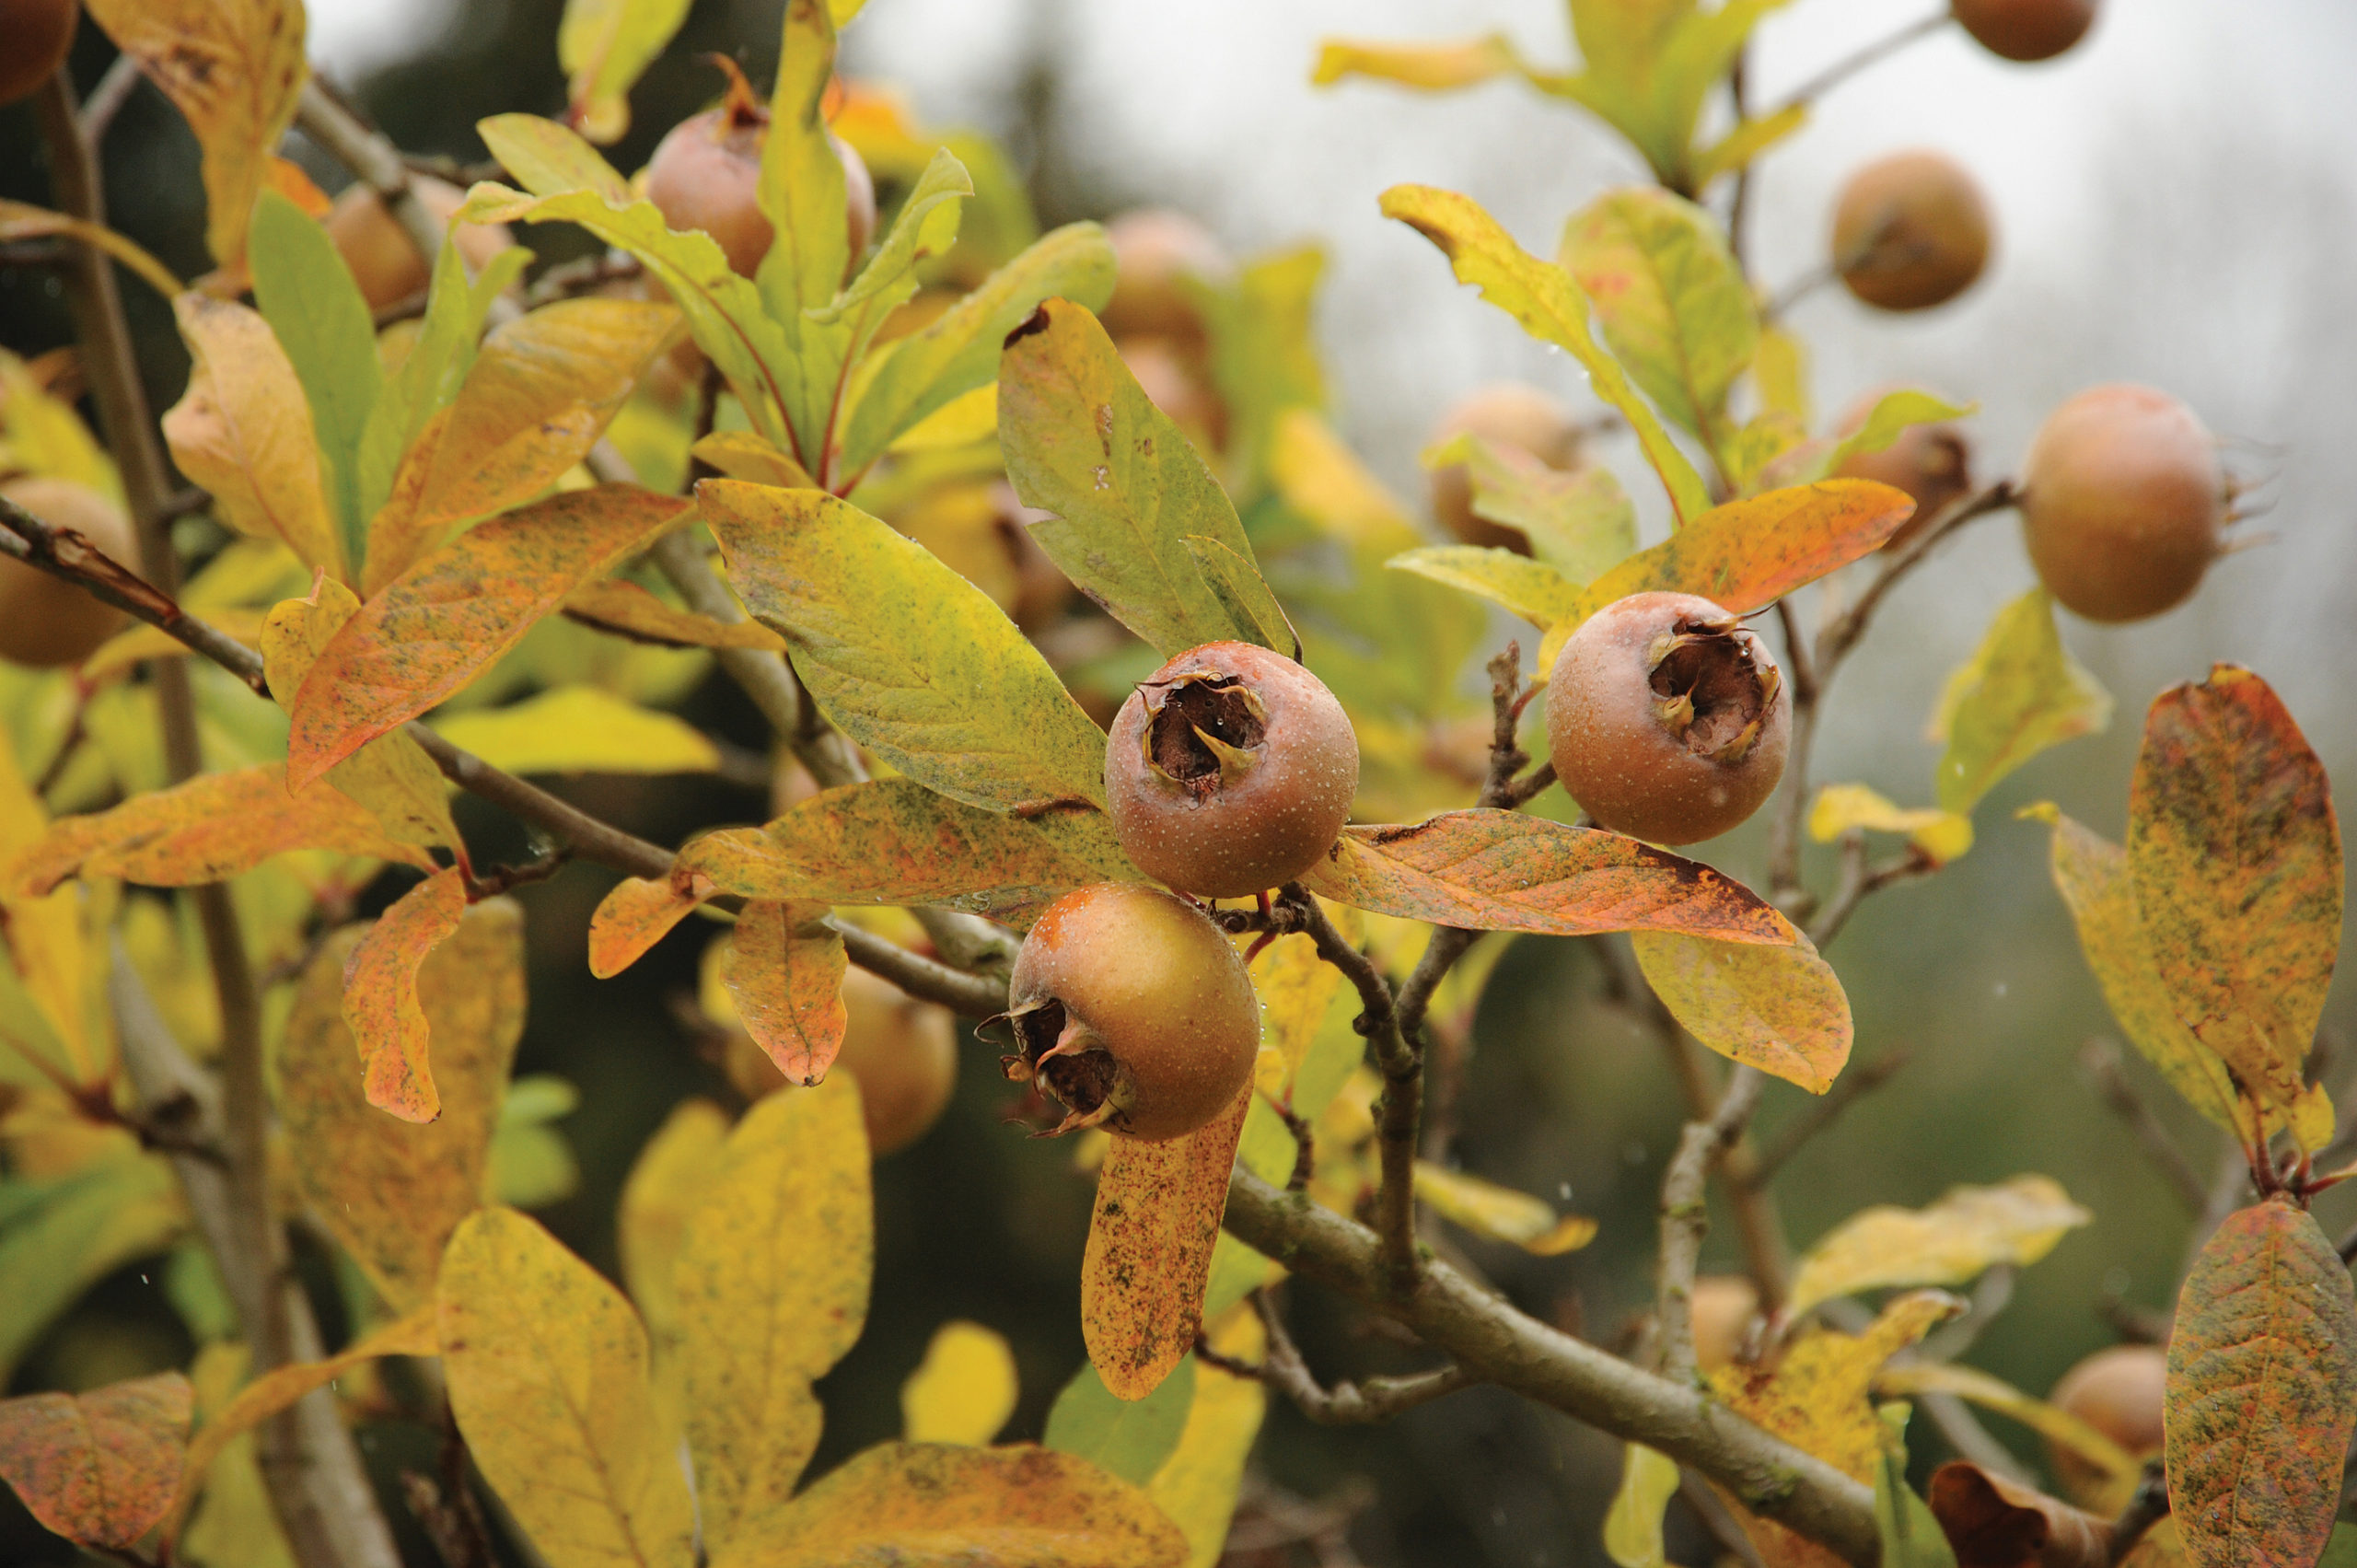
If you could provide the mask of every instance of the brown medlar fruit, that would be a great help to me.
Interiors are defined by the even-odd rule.
[[[74,39],[80,7],[76,0],[0,0],[0,105],[11,104],[30,95],[64,64]]]
[[[2024,468],[2021,512],[2026,545],[2041,579],[2059,602],[2089,620],[2118,623],[2155,616],[2189,598],[2221,548],[2221,532],[2227,519],[2227,483],[2213,438],[2192,411],[2168,394],[2134,385],[2108,384],[2081,392],[2053,410],[2036,435]]]
[[[123,625],[123,614],[71,583],[9,557],[0,556],[0,657],[18,664],[44,668],[79,664]],[[109,557],[134,572],[141,563],[134,531],[129,516],[110,498],[80,483],[52,476],[23,476],[0,483],[0,494],[52,527],[75,530]]]
[[[722,106],[682,120],[658,144],[644,174],[644,193],[673,230],[702,230],[718,242],[733,272],[753,278],[773,238],[773,227],[758,203],[762,146],[772,117],[732,63],[716,56],[732,78]],[[877,220],[874,183],[863,159],[849,144],[829,133],[829,140],[844,171],[849,255],[854,263],[868,247]]]
[[[430,280],[429,262],[373,187],[358,181],[337,195],[323,224],[372,311],[383,309],[426,290]],[[470,269],[478,271],[513,242],[510,229],[499,224],[453,226],[450,235]],[[450,183],[425,174],[410,175],[410,189],[425,208],[445,224],[465,201],[465,192]]]
[[[1235,264],[1221,243],[1196,219],[1169,208],[1141,208],[1119,215],[1106,225],[1106,236],[1115,254],[1116,276],[1113,291],[1098,319],[1112,336],[1162,337],[1172,341],[1188,355],[1200,355],[1205,346],[1208,327],[1190,284],[1222,285],[1232,279]]]
[[[1292,659],[1254,645],[1223,641],[1197,647],[1169,661],[1126,698],[1109,731],[1105,774],[1109,811],[1116,838],[1133,864],[1148,875],[1201,899],[1241,898],[1264,892],[1297,877],[1335,843],[1358,785],[1359,754],[1354,732],[1340,703],[1320,680]]]
[[[1038,1082],[1069,1109],[1055,1133],[1094,1124],[1144,1141],[1165,1140],[1192,1132],[1228,1108],[1250,1079],[1260,1040],[1260,1005],[1244,963],[1226,935],[1194,903],[1143,884],[1097,884],[1063,895],[1044,911],[1019,947],[1010,982],[1010,1021],[1019,1051],[1002,1061],[1010,1079]]]
[[[880,1157],[912,1144],[934,1126],[950,1100],[956,1082],[958,1031],[955,1017],[941,1005],[914,999],[888,981],[856,967],[847,970],[841,991],[847,1015],[845,1033],[832,1069],[848,1073],[858,1084],[871,1155]],[[789,1086],[770,1057],[740,1026],[730,1028],[725,1067],[733,1085],[750,1101]]]
[[[2160,1346],[2119,1345],[2098,1351],[2075,1364],[2054,1386],[2049,1402],[2088,1423],[2136,1458],[2147,1458],[2164,1446],[2164,1405],[2167,1358]],[[2102,1491],[2107,1474],[2066,1446],[2049,1442],[2049,1454],[2059,1479],[2074,1496],[2086,1496]]]
[[[1509,462],[1525,461],[1560,470],[1573,467],[1579,458],[1579,429],[1569,409],[1540,389],[1518,383],[1501,383],[1480,388],[1453,406],[1435,425],[1426,444],[1434,446],[1468,433],[1491,444]],[[1467,544],[1507,549],[1527,556],[1533,553],[1529,540],[1522,530],[1475,514],[1471,481],[1464,464],[1452,464],[1432,470],[1428,479],[1433,513],[1448,533]]]
[[[1573,633],[1555,662],[1548,691],[1549,747],[1562,784],[1600,826],[1655,844],[1684,844],[1716,837],[1744,821],[1769,797],[1779,781],[1789,744],[1790,695],[1759,638],[1713,601],[1689,595],[1652,591],[1624,598],[1598,611]]]
[[[1977,42],[2005,60],[2023,63],[2044,61],[2069,50],[2087,32],[2095,18],[2097,0],[1951,0],[1954,17]]]
[[[1837,202],[1831,245],[1833,261],[1850,293],[1867,305],[1889,311],[1911,311],[1937,306],[1964,292],[1981,273],[1991,250],[1991,217],[1976,181],[1959,164],[1939,153],[1918,151],[1897,154],[1866,165],[1851,177]]]
[[[1935,517],[1971,490],[1970,445],[1961,429],[1951,423],[1910,424],[1890,445],[1878,451],[1854,454],[1834,468],[1833,476],[1878,482],[1904,492],[1916,503],[1916,511],[1884,543],[1887,550],[1902,546]],[[1872,392],[1853,404],[1844,414],[1837,432],[1845,438],[1862,427],[1883,395]]]
[[[1740,1358],[1759,1313],[1757,1289],[1750,1280],[1734,1275],[1702,1275],[1694,1280],[1689,1299],[1690,1324],[1698,1367],[1706,1373]]]

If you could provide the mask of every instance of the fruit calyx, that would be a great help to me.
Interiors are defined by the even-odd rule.
[[[714,141],[726,141],[734,134],[749,129],[766,129],[772,117],[737,63],[730,56],[716,52],[705,53],[703,60],[726,75],[729,85],[712,122]]]
[[[1068,1109],[1060,1123],[1034,1135],[1051,1137],[1117,1121],[1135,1098],[1132,1077],[1092,1028],[1069,1014],[1062,1002],[1051,998],[1016,1008],[988,1022],[1004,1022],[1013,1032],[1017,1052],[1001,1058],[1002,1070],[1011,1082],[1038,1084]]]
[[[1146,762],[1156,775],[1176,784],[1200,803],[1235,782],[1257,763],[1267,732],[1267,709],[1260,698],[1235,675],[1205,670],[1182,672],[1167,679],[1139,686],[1150,714],[1141,740]]]
[[[1720,619],[1684,615],[1648,649],[1649,681],[1656,717],[1693,755],[1728,765],[1740,763],[1757,743],[1781,687],[1782,673],[1765,655],[1759,639],[1731,616]]]

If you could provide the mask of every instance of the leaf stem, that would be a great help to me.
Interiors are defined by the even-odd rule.
[[[1922,17],[1839,60],[1803,83],[1765,116],[1771,119],[1795,107],[1809,104],[1843,81],[1944,28],[1952,18],[1952,12],[1945,6]]]

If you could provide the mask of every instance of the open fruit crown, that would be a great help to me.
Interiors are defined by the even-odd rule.
[[[1726,764],[1740,763],[1758,741],[1783,679],[1760,640],[1731,614],[1716,621],[1689,614],[1655,638],[1645,656],[1655,714],[1663,725],[1696,755]]]

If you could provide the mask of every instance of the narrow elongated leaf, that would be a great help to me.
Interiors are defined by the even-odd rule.
[[[470,282],[463,254],[447,238],[435,264],[419,331],[398,368],[386,377],[363,435],[359,458],[361,519],[372,520],[389,499],[398,468],[429,420],[456,398],[472,366],[490,308],[532,259],[532,252],[517,246],[501,251]]]
[[[1415,1168],[1416,1195],[1441,1215],[1481,1237],[1510,1243],[1535,1256],[1554,1256],[1584,1246],[1596,1235],[1597,1222],[1585,1216],[1559,1217],[1552,1207],[1538,1198],[1430,1162],[1419,1161]]]
[[[1977,411],[1978,404],[1956,404],[1920,389],[1900,389],[1879,397],[1859,426],[1829,450],[1816,477],[1837,469],[1851,457],[1883,451],[1894,444],[1910,426],[1967,417]]]
[[[1358,75],[1424,91],[1448,91],[1473,86],[1499,75],[1516,74],[1522,66],[1511,41],[1500,33],[1468,40],[1418,43],[1394,43],[1329,39],[1321,41],[1311,81],[1323,87]]]
[[[1569,219],[1557,257],[1594,303],[1608,345],[1668,420],[1695,435],[1714,453],[1727,439],[1725,407],[1728,393],[1757,349],[1759,327],[1752,292],[1714,219],[1691,202],[1653,186],[1609,191]]]
[[[629,93],[642,74],[662,52],[686,18],[691,0],[567,0],[557,35],[558,60],[568,79],[569,117],[590,140],[608,145],[621,138],[630,127]]]
[[[900,1389],[904,1440],[913,1443],[988,1445],[1013,1414],[1018,1392],[1016,1364],[1005,1338],[981,1325],[955,1318],[935,1330],[919,1365]]]
[[[713,890],[709,879],[684,873],[675,878],[626,877],[614,887],[593,912],[587,939],[589,969],[596,978],[608,979],[625,970],[688,915]]]
[[[367,600],[320,653],[292,703],[288,774],[298,790],[370,739],[437,704],[505,652],[582,581],[598,576],[676,523],[691,503],[625,485],[608,485],[555,495],[478,527],[425,559]]]
[[[264,189],[254,201],[249,263],[257,304],[295,369],[308,405],[347,559],[358,560],[362,552],[361,443],[383,381],[369,308],[349,269],[319,223],[275,191]]]
[[[1639,930],[1631,936],[1637,958],[1650,986],[1687,1030],[1713,1051],[1817,1093],[1826,1092],[1849,1058],[1853,1035],[1850,1005],[1836,974],[1804,936],[1787,924],[1788,945],[1759,946],[1666,930]]]
[[[1110,1392],[1128,1400],[1150,1394],[1192,1348],[1201,1326],[1205,1287],[1237,1147],[1252,1097],[1248,1086],[1228,1110],[1186,1137],[1156,1143],[1119,1136],[1112,1141],[1099,1180],[1082,1270],[1082,1327],[1091,1361]]]
[[[68,237],[100,250],[124,265],[165,298],[171,299],[184,292],[185,285],[153,255],[116,229],[21,202],[0,198],[0,240],[11,241],[52,236]],[[86,471],[78,476],[68,468],[44,470],[87,483],[92,476]],[[98,488],[106,489],[112,483],[112,469],[108,467]]]
[[[41,1526],[79,1544],[107,1551],[128,1551],[165,1515],[177,1487],[192,1408],[192,1388],[184,1375],[175,1371],[104,1387],[84,1394],[40,1393],[0,1401],[0,1476],[6,1479]]]
[[[1039,655],[988,598],[923,548],[860,510],[821,492],[772,490],[731,481],[707,481],[697,487],[697,502],[722,547],[732,581],[751,612],[787,638],[797,671],[836,724],[897,770],[943,795],[993,811],[1074,798],[1102,804],[1103,737]]]
[[[2033,1430],[2059,1450],[2070,1452],[2122,1485],[2131,1485],[2142,1470],[2142,1460],[2079,1416],[2032,1397],[1978,1369],[1957,1364],[1919,1361],[1886,1366],[1875,1378],[1876,1395],[1950,1394],[1993,1410]]]
[[[1637,548],[1634,510],[1610,469],[1590,462],[1568,470],[1549,467],[1511,447],[1502,447],[1469,432],[1425,449],[1419,459],[1428,470],[1463,464],[1472,487],[1471,507],[1479,517],[1524,531],[1538,560],[1581,587],[1632,553]]]
[[[847,963],[842,937],[818,923],[827,909],[823,904],[752,901],[744,906],[731,938],[730,957],[725,971],[727,991],[748,1032],[791,1084],[813,1085],[824,1077],[841,1048],[848,1018],[841,992]]]
[[[836,37],[826,0],[787,0],[784,9],[779,64],[771,107],[772,124],[763,140],[757,199],[775,235],[755,277],[761,304],[793,352],[781,372],[796,451],[811,472],[824,474],[824,442],[848,344],[846,332],[809,321],[806,313],[822,310],[842,287],[850,261],[844,170],[830,144],[823,117],[823,99],[835,64]]]
[[[1957,1568],[1957,1557],[1944,1530],[1943,1521],[1907,1482],[1908,1457],[1903,1436],[1912,1408],[1902,1402],[1881,1406],[1877,1411],[1882,1425],[1879,1462],[1875,1469],[1874,1507],[1884,1568]]]
[[[1304,877],[1304,884],[1321,896],[1376,912],[1454,926],[1570,935],[1620,930],[1682,930],[1720,935],[1732,942],[1785,944],[1791,927],[1747,889],[1704,865],[1605,830],[1570,827],[1501,810],[1472,809],[1443,813],[1410,826],[1347,827],[1334,849]]]
[[[1515,318],[1532,335],[1564,348],[1587,370],[1595,392],[1629,420],[1647,459],[1663,482],[1680,525],[1710,509],[1706,488],[1651,409],[1631,386],[1622,366],[1596,342],[1588,329],[1589,301],[1566,270],[1525,252],[1482,208],[1463,195],[1426,186],[1399,185],[1383,192],[1382,211],[1420,231],[1448,257],[1458,281],[1480,287],[1485,298]]]
[[[632,582],[609,578],[582,585],[564,598],[563,610],[569,619],[640,642],[667,646],[740,647],[784,653],[787,645],[774,633],[752,621],[724,622],[671,606]]]
[[[1625,1444],[1621,1480],[1605,1520],[1602,1538],[1606,1552],[1620,1568],[1665,1568],[1666,1559],[1662,1520],[1669,1498],[1677,1493],[1680,1483],[1680,1470],[1676,1461],[1641,1444]]]
[[[2339,830],[2324,768],[2282,703],[2262,679],[2240,667],[2220,664],[2204,683],[2175,686],[2154,700],[2131,784],[2128,854],[2138,912],[2157,968],[2181,1021],[2235,1070],[2263,1103],[2288,1109],[2305,1091],[2302,1072],[2329,987],[2340,938],[2343,868]]]
[[[429,1123],[441,1114],[441,1100],[428,1061],[432,1029],[419,994],[419,969],[427,958],[459,927],[468,901],[465,874],[454,865],[431,876],[402,895],[352,948],[344,977],[343,1013],[365,1063],[364,1091],[367,1102],[408,1122]]]
[[[1463,545],[1421,547],[1392,557],[1386,564],[1473,594],[1505,609],[1543,630],[1570,614],[1580,600],[1580,587],[1551,566],[1508,550]]]
[[[1034,539],[1074,583],[1167,658],[1207,642],[1263,637],[1259,626],[1232,613],[1197,565],[1186,541],[1196,536],[1225,545],[1248,563],[1253,557],[1234,506],[1178,425],[1151,402],[1093,315],[1067,302],[1050,301],[1010,340],[1001,371],[1000,431],[1010,479],[1025,504],[1056,514],[1029,527]]]
[[[623,1563],[653,1568],[687,1568],[691,1562],[691,1503],[674,1446],[665,1441],[648,1380],[645,1332],[622,1295],[529,1218],[511,1209],[487,1208],[470,1216],[451,1238],[435,1290],[440,1346],[452,1411],[475,1462],[541,1553],[554,1563]]]
[[[656,774],[713,772],[720,766],[720,752],[710,738],[676,715],[640,706],[604,688],[585,683],[555,687],[499,709],[469,709],[435,721],[434,727],[454,744],[510,772]]]
[[[1088,1460],[1109,1473],[1139,1485],[1145,1485],[1179,1445],[1202,1373],[1200,1364],[1189,1354],[1144,1398],[1125,1400],[1113,1395],[1092,1364],[1084,1362],[1051,1407],[1042,1441],[1047,1447]]]
[[[482,1204],[490,1150],[524,1022],[526,999],[521,911],[510,899],[493,899],[473,906],[417,970],[415,997],[421,1024],[430,1034],[441,1115],[424,1126],[384,1113],[363,1093],[361,1045],[344,1016],[344,974],[366,928],[350,927],[332,935],[305,969],[279,1049],[279,1104],[296,1181],[314,1214],[393,1307],[404,1311],[430,1301],[443,1250],[459,1223]]]
[[[821,1412],[809,1384],[834,1365],[857,1339],[865,1317],[873,1255],[869,1160],[857,1089],[846,1074],[814,1087],[776,1092],[754,1106],[726,1144],[674,1267],[688,1424],[705,1539],[721,1557],[787,1503],[818,1440]]]
[[[15,1028],[0,1024],[0,1036],[30,1059],[49,1061],[47,1054],[37,1057],[22,1036],[45,1024],[58,1046],[55,1061],[76,1085],[103,1083],[111,1065],[102,1041],[94,1040],[87,995],[88,952],[82,899],[74,889],[60,889],[41,898],[17,897],[0,885],[0,942],[39,1019],[18,1018]],[[7,738],[0,734],[0,866],[10,865],[48,833],[47,809],[19,768]]]
[[[1190,1550],[1186,1568],[1215,1568],[1229,1536],[1248,1460],[1267,1409],[1267,1386],[1258,1377],[1206,1367],[1200,1372],[1186,1423],[1177,1446],[1145,1484],[1148,1496],[1184,1533]],[[1257,1312],[1231,1310],[1223,1321],[1206,1325],[1213,1352],[1246,1365],[1257,1365],[1266,1353],[1266,1335]]]
[[[1922,1211],[1878,1204],[1853,1215],[1811,1247],[1797,1267],[1785,1310],[1795,1318],[1833,1297],[1894,1286],[1964,1284],[1993,1265],[2026,1266],[2047,1255],[2069,1230],[2091,1222],[2095,1216],[2068,1198],[2059,1182],[2033,1174],[1991,1187],[1958,1186]]]
[[[1935,773],[1939,805],[1950,812],[1968,813],[1997,783],[2042,750],[2107,726],[2112,708],[2111,697],[2061,645],[2049,593],[2036,587],[2002,609],[1973,656],[1951,676],[1941,703],[1935,729],[1947,745]]]
[[[2357,1419],[2357,1316],[2348,1268],[2305,1209],[2280,1194],[2231,1215],[2204,1245],[2181,1290],[2168,1347],[2165,1427],[2170,1509],[2195,1568],[2297,1568],[2315,1562],[2327,1544],[2341,1490],[2343,1462]]]

